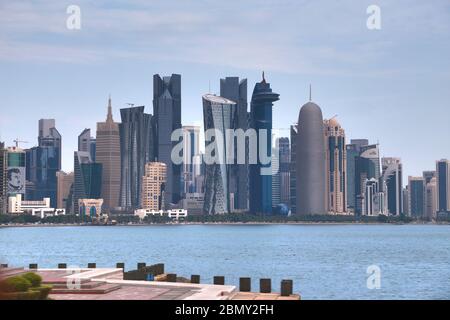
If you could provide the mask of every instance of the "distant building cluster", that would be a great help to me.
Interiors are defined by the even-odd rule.
[[[206,94],[202,97],[205,140],[201,142],[199,126],[181,124],[181,76],[176,74],[165,77],[153,75],[153,114],[145,113],[145,107],[130,105],[120,110],[120,122],[114,122],[111,97],[108,101],[106,121],[97,123],[95,138],[89,128],[82,130],[78,138],[78,148],[74,152],[74,167],[72,172],[61,172],[62,137],[57,129],[55,119],[41,119],[38,123],[37,146],[27,149],[19,148],[25,141],[15,140],[15,146],[8,147],[0,143],[0,213],[49,215],[72,214],[91,217],[114,213],[138,215],[142,218],[149,215],[168,215],[176,218],[191,215],[207,215],[241,213],[265,215],[319,215],[323,214],[368,216],[389,215],[398,216],[402,215],[432,220],[440,214],[448,214],[450,210],[450,160],[437,160],[435,170],[423,172],[422,176],[409,176],[407,185],[403,187],[403,167],[400,157],[380,157],[379,144],[370,144],[367,139],[351,139],[348,143],[345,131],[336,118],[323,119],[321,108],[311,100],[301,107],[297,122],[291,124],[289,137],[279,136],[273,142],[272,109],[280,98],[272,89],[263,74],[262,80],[255,85],[249,102],[247,92],[247,80],[229,76],[220,80],[220,95]],[[228,161],[210,162],[206,154],[214,144],[213,156],[219,158],[233,150],[234,157],[245,161]],[[181,163],[172,160],[174,151],[181,142]],[[252,162],[251,143],[257,156],[270,161]],[[180,141],[174,140],[172,136],[179,129],[182,133]],[[239,148],[239,134],[243,135],[244,153]],[[213,139],[206,136],[209,129],[218,133]],[[249,134],[250,130],[267,133],[253,137]],[[240,133],[232,136],[225,133],[231,130]]]

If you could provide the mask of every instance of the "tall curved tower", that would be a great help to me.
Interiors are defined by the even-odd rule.
[[[320,107],[311,101],[302,106],[299,114],[298,123],[298,131],[296,145],[296,165],[297,199],[296,203],[297,207],[297,214],[303,215],[326,214],[326,171],[324,138],[323,119]]]

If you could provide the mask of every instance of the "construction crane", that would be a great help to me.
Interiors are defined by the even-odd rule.
[[[14,144],[15,142],[16,148],[19,148],[19,143],[30,143],[27,141],[23,141],[18,139],[20,138],[15,138],[17,139],[13,140]]]

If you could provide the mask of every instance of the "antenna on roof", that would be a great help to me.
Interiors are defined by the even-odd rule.
[[[310,83],[309,88],[309,100],[311,103],[312,99],[312,87]]]

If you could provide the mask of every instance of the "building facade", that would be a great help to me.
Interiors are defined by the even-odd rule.
[[[300,110],[298,121],[298,133],[296,139],[296,178],[297,182],[296,189],[296,214],[301,215],[319,215],[327,213],[326,167],[325,158],[326,160],[324,140],[324,128],[322,112],[319,106],[309,100]]]
[[[119,207],[119,203],[121,171],[121,161],[120,138],[119,123],[114,122],[112,111],[111,98],[109,98],[108,103],[106,122],[97,122],[96,143],[96,161],[102,165],[102,180],[101,197],[104,201],[103,203],[105,211],[108,212],[113,208]]]
[[[324,121],[324,131],[326,155],[326,183],[327,193],[328,213],[335,214],[342,214],[347,212],[347,165],[345,136],[345,132],[336,119],[332,117],[332,119]]]
[[[56,173],[61,170],[61,158],[62,138],[60,133],[55,127],[55,119],[39,119],[39,125],[38,146],[32,148],[26,151],[26,160],[27,164],[26,177],[28,181],[32,183],[33,187],[27,190],[27,200],[39,200],[48,197],[50,198],[52,207],[57,207],[57,182]]]
[[[82,131],[82,132],[78,137],[78,151],[89,152],[91,156],[92,161],[96,162],[96,138],[92,137],[91,134],[91,130],[87,128]]]
[[[7,151],[5,148],[4,143],[0,142],[0,214],[6,213],[7,211],[7,186],[8,188],[7,179]]]
[[[436,219],[437,209],[437,184],[436,177],[432,177],[428,183],[426,184],[425,197],[426,208],[425,211],[427,219],[431,220]]]
[[[356,162],[360,155],[361,151],[361,147],[369,145],[368,139],[352,139],[348,145],[346,145],[346,150],[347,166],[346,170],[347,174],[347,211],[355,214],[356,206],[356,195],[360,193],[356,191]]]
[[[400,158],[385,157],[381,159],[383,172],[382,176],[383,186],[383,191],[386,195],[387,199],[387,205],[388,213],[392,215],[401,215],[403,212],[403,197],[402,174],[402,164]]]
[[[257,164],[249,164],[249,176],[250,200],[249,207],[251,213],[260,214],[272,214],[272,171],[271,167],[272,147],[272,113],[273,103],[279,100],[279,95],[271,90],[270,83],[266,82],[263,72],[263,80],[255,85],[252,96],[250,110],[250,127],[256,131],[257,138],[256,147],[258,158]],[[269,158],[269,163],[265,164],[261,156]],[[260,148],[265,145],[266,152]],[[264,136],[263,132],[267,133]],[[250,146],[253,148],[256,146]]]
[[[121,117],[122,121],[119,125],[120,137],[121,163],[121,182],[119,202],[120,206],[123,210],[133,210],[141,206],[142,180],[145,170],[145,164],[155,160],[154,145],[154,132],[152,124],[152,115],[144,113],[144,106],[134,107],[121,109]]]
[[[291,214],[296,214],[297,196],[297,192],[296,159],[296,143],[298,131],[298,126],[297,124],[291,125],[290,130],[290,135],[291,147],[290,149],[291,153],[289,169],[290,173],[290,178],[289,176],[290,184],[290,198],[289,205]]]
[[[384,193],[380,191],[379,181],[374,178],[366,179],[363,184],[364,190],[364,197],[362,200],[363,205],[362,206],[362,210],[361,214],[367,216],[377,216],[381,214],[386,215],[386,199]]]
[[[90,152],[76,151],[74,154],[74,173],[73,196],[73,203],[74,213],[79,213],[80,211],[78,206],[80,199],[101,199],[102,164],[93,162],[90,156]]]
[[[176,74],[166,77],[160,77],[157,73],[153,78],[153,94],[154,128],[156,134],[155,139],[155,156],[158,162],[166,163],[167,169],[167,179],[165,195],[165,205],[167,206],[171,203],[177,203],[181,198],[181,176],[182,166],[172,162],[171,155],[172,149],[179,141],[171,141],[171,134],[176,130],[181,128],[181,75]]]
[[[183,187],[183,196],[188,193],[195,192],[196,188],[196,176],[200,175],[199,168],[200,144],[200,126],[183,126],[183,171],[182,175]]]
[[[408,212],[411,217],[420,218],[426,217],[426,188],[425,179],[422,177],[416,177],[408,176],[408,201],[409,205],[408,208]]]
[[[16,147],[9,147],[6,152],[7,160],[6,159],[7,167],[7,197],[16,196],[17,194],[21,194],[23,199],[25,199],[26,191],[26,153],[23,149]]]
[[[79,215],[82,219],[86,217],[95,218],[99,218],[102,213],[103,199],[92,199],[85,198],[81,199],[77,199],[77,206],[79,209],[78,213]]]
[[[145,174],[142,181],[142,209],[163,210],[166,208],[164,203],[166,180],[167,178],[167,164],[160,162],[150,162],[145,165]]]
[[[236,104],[236,118],[233,128],[236,130],[243,130],[244,132],[249,128],[247,93],[247,79],[239,80],[239,77],[227,77],[224,79],[220,79],[220,96],[235,102]],[[247,210],[249,207],[249,175],[248,156],[244,164],[236,163],[230,167],[230,191],[234,196],[234,206],[233,210]],[[235,156],[237,153],[237,143],[234,144],[235,150]],[[246,142],[246,148],[249,146]]]
[[[226,130],[233,129],[237,114],[236,103],[228,99],[210,94],[203,95],[203,113],[205,136],[205,156],[204,158],[206,171],[205,174],[205,188],[204,211],[207,214],[223,214],[230,213],[232,207],[231,203],[234,195],[230,193],[229,185],[232,165],[226,164],[226,147],[229,143],[226,134]],[[215,138],[207,136],[212,128],[216,134]]]
[[[436,162],[436,170],[437,204],[437,212],[449,212],[450,210],[450,161],[446,159],[442,159]]]
[[[68,208],[69,204],[69,198],[70,192],[74,182],[74,174],[73,172],[67,173],[63,171],[58,171],[56,175],[57,175],[57,208]]]
[[[365,193],[364,182],[373,178],[376,180],[380,179],[380,165],[379,148],[377,144],[370,145],[360,146],[360,155],[356,158],[355,167],[355,179],[354,177],[355,185],[355,214],[359,216],[362,212],[362,204],[364,200]],[[381,185],[379,189],[383,190]]]

